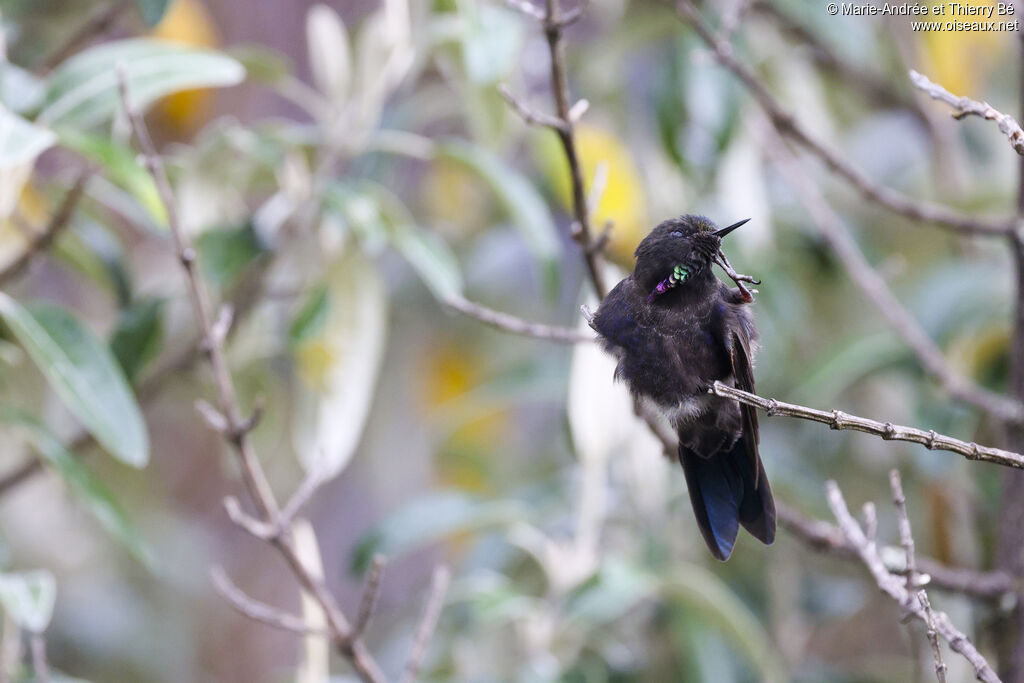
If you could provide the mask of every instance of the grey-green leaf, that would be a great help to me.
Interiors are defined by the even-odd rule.
[[[98,45],[83,52],[59,66],[48,81],[43,110],[38,117],[38,122],[50,125],[69,124],[84,127],[96,125],[110,119],[121,107],[117,71],[123,68],[132,104],[141,110],[159,98],[182,90],[235,85],[245,78],[245,70],[239,62],[221,53],[176,43],[151,39],[130,39]]]
[[[47,149],[57,140],[54,133],[38,126],[11,112],[0,105],[0,168],[9,168],[24,164],[31,164],[37,156]]]
[[[140,14],[147,26],[152,27],[159,23],[169,7],[171,0],[135,0]]]
[[[50,304],[26,308],[7,295],[0,292],[0,315],[67,407],[106,450],[118,460],[136,467],[143,467],[149,459],[149,439],[141,412],[122,371],[111,351],[74,317],[66,311]]]
[[[487,182],[522,235],[531,251],[543,266],[546,291],[553,291],[557,281],[561,249],[556,226],[545,202],[537,190],[520,174],[488,150],[459,140],[449,140],[438,143],[437,150],[439,157],[454,161],[475,173]]]
[[[139,561],[148,567],[154,567],[152,555],[141,536],[113,495],[105,485],[80,463],[47,428],[30,415],[10,407],[0,407],[0,421],[22,429],[35,450],[43,459],[57,471],[75,495],[82,501],[104,529]]]

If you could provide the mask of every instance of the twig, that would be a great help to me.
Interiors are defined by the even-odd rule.
[[[327,470],[322,466],[323,458],[314,462],[306,476],[290,499],[286,503],[281,513],[280,521],[283,527],[289,527],[296,516],[309,501],[316,492],[327,480],[325,476]]]
[[[402,679],[403,683],[414,683],[417,677],[425,654],[437,624],[444,602],[444,598],[451,578],[447,567],[439,566],[433,572],[430,591],[421,621],[418,627]]]
[[[924,612],[927,637],[931,646],[937,680],[941,683],[946,681],[946,666],[943,660],[935,626],[935,618],[924,586],[927,582],[924,576],[918,574],[915,556],[915,548],[900,475],[898,470],[894,469],[889,473],[894,503],[897,513],[898,527],[902,545],[906,554],[907,584],[908,592],[917,589],[915,596]]]
[[[776,164],[853,281],[884,317],[889,325],[911,350],[928,373],[936,377],[945,390],[956,399],[979,408],[1001,420],[1018,422],[1024,419],[1024,407],[1018,402],[980,387],[959,372],[948,363],[942,352],[893,293],[882,276],[870,265],[834,210],[830,207],[813,182],[801,168],[783,144],[768,146],[769,154],[775,157]]]
[[[920,444],[931,450],[942,450],[957,453],[970,460],[979,460],[1024,470],[1024,455],[992,447],[982,446],[974,442],[966,442],[935,432],[868,419],[836,410],[825,411],[763,397],[743,391],[716,381],[708,391],[720,397],[730,398],[765,411],[770,416],[784,416],[824,423],[834,430],[854,430],[878,436],[886,440],[906,441]]]
[[[501,84],[498,88],[499,93],[525,122],[531,125],[550,128],[558,132],[564,130],[564,124],[563,120],[542,112],[536,111],[515,96],[507,86]]]
[[[34,678],[35,683],[50,683],[50,679],[49,668],[47,663],[45,638],[42,632],[32,632],[29,637]]]
[[[302,635],[329,635],[322,630],[309,627],[303,619],[299,617],[251,598],[232,582],[223,568],[216,565],[211,571],[211,578],[218,593],[241,614],[251,619],[279,629]]]
[[[857,89],[880,106],[904,108],[923,121],[927,120],[924,114],[914,100],[883,77],[875,73],[858,68],[835,52],[831,44],[770,0],[755,0],[751,9],[773,20],[783,33],[792,37],[808,49],[813,60],[821,68],[831,72],[844,84]]]
[[[575,221],[571,236],[580,247],[590,280],[600,300],[607,292],[600,264],[600,256],[594,248],[585,185],[574,134],[575,119],[572,114],[575,107],[571,104],[565,66],[565,54],[563,40],[563,30],[570,23],[578,19],[585,6],[585,2],[569,13],[562,15],[558,0],[545,0],[545,9],[542,23],[550,54],[551,86],[556,112],[560,125],[554,128],[562,145],[570,173]]]
[[[253,423],[242,418],[233,381],[225,357],[222,342],[215,333],[211,306],[196,268],[195,253],[178,219],[176,204],[168,177],[143,119],[131,104],[123,68],[117,69],[120,94],[124,111],[144,155],[145,166],[154,180],[166,212],[176,251],[186,276],[192,307],[202,339],[201,346],[208,354],[217,391],[219,412],[226,418],[228,428],[223,435],[238,456],[242,478],[261,520],[256,520],[277,532],[267,541],[280,552],[299,583],[322,607],[332,640],[339,651],[349,662],[360,678],[370,683],[378,683],[386,680],[382,670],[360,640],[349,638],[351,627],[334,598],[321,579],[312,575],[299,557],[290,528],[281,526],[281,512],[248,436]]]
[[[47,250],[61,232],[68,226],[76,208],[84,193],[85,187],[93,172],[91,168],[86,168],[79,173],[72,187],[66,194],[60,205],[43,230],[34,236],[21,254],[12,262],[0,271],[0,284],[4,284],[20,274],[38,254]]]
[[[829,505],[845,537],[855,548],[861,560],[871,574],[880,589],[891,597],[911,614],[926,623],[927,617],[922,606],[913,601],[901,578],[890,573],[887,569],[876,549],[871,546],[857,522],[850,514],[839,488],[835,481],[826,482],[826,492]],[[977,679],[987,683],[998,683],[999,679],[993,670],[966,635],[954,627],[946,614],[942,612],[935,612],[934,617],[935,630],[948,642],[951,649],[960,654],[973,666]]]
[[[468,300],[458,295],[449,295],[443,303],[450,308],[500,330],[516,334],[555,342],[571,344],[596,341],[594,336],[585,334],[571,328],[552,326],[526,321],[507,313],[497,311]]]
[[[1001,571],[981,571],[965,568],[951,567],[926,557],[917,557],[918,570],[931,576],[931,585],[936,588],[988,601],[1000,601],[1004,596],[1012,595],[1015,589],[1015,580],[1009,573]],[[776,501],[778,522],[789,534],[815,551],[845,560],[857,559],[857,552],[836,526],[824,521],[807,517],[781,501]],[[899,573],[900,567],[888,566],[889,571]]]
[[[960,119],[972,115],[996,122],[999,129],[1008,138],[1011,145],[1018,154],[1024,155],[1024,131],[1014,117],[1000,112],[987,103],[973,100],[965,96],[959,97],[951,93],[943,87],[931,81],[919,72],[911,70],[909,76],[915,87],[923,91],[932,98],[946,103],[955,109],[954,118]]]
[[[734,74],[751,93],[768,115],[773,125],[779,132],[803,146],[823,161],[829,169],[844,178],[866,198],[898,214],[911,219],[931,223],[962,232],[992,235],[1006,235],[1015,231],[1015,221],[1008,219],[985,219],[967,215],[939,205],[914,199],[876,183],[803,129],[789,112],[785,110],[749,68],[734,57],[731,45],[720,39],[691,3],[686,0],[675,0],[676,13],[694,28],[700,37],[714,53],[719,62]]]
[[[95,36],[103,33],[109,29],[124,11],[134,4],[131,0],[118,0],[88,20],[45,58],[42,65],[47,72],[57,66]]]
[[[360,608],[352,630],[352,637],[360,637],[373,614],[380,591],[380,585],[386,558],[380,554],[375,554],[372,559],[360,604]]]

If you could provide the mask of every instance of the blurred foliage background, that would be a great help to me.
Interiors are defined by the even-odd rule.
[[[786,534],[767,549],[744,537],[728,564],[715,563],[699,540],[679,469],[665,459],[611,379],[613,361],[588,344],[573,348],[503,334],[447,310],[439,301],[452,292],[532,320],[576,327],[587,290],[577,248],[568,238],[570,190],[562,152],[552,134],[525,126],[497,93],[502,82],[544,111],[550,108],[548,47],[534,22],[498,2],[483,0],[348,0],[315,6],[305,0],[139,2],[0,0],[0,272],[19,261],[87,163],[96,170],[74,215],[48,251],[1,280],[0,431],[4,472],[14,471],[29,453],[44,459],[45,471],[1,492],[0,598],[6,609],[3,650],[42,618],[53,668],[93,681],[271,681],[318,680],[300,639],[245,620],[213,593],[208,569],[219,563],[253,596],[298,611],[298,592],[284,564],[226,520],[221,498],[239,490],[234,463],[192,407],[214,390],[195,347],[196,331],[156,190],[132,149],[112,74],[119,63],[167,158],[183,222],[197,244],[201,272],[219,300],[235,305],[229,356],[246,407],[263,402],[265,418],[253,436],[275,487],[287,496],[319,453],[335,476],[310,506],[328,583],[350,611],[358,604],[362,574],[375,551],[390,559],[367,642],[390,671],[401,669],[434,562],[450,563],[454,581],[425,667],[428,680],[615,681],[906,681],[926,667],[923,634],[906,628],[860,567],[817,555]],[[596,192],[595,226],[614,221],[608,257],[628,272],[634,246],[658,220],[701,212],[722,224],[754,218],[727,250],[737,268],[763,279],[756,310],[763,343],[756,370],[759,393],[998,444],[1001,435],[975,411],[949,402],[850,281],[765,155],[768,124],[752,99],[662,2],[596,0],[566,35],[571,91],[592,103],[577,132],[585,174]],[[731,34],[737,53],[800,120],[880,184],[981,214],[1010,212],[1016,160],[994,127],[978,120],[957,123],[914,93],[904,73],[913,67],[950,89],[1012,112],[1016,97],[1015,34],[912,33],[907,18],[831,17],[816,3],[791,0],[749,6]],[[825,519],[824,480],[837,478],[851,503],[888,500],[886,471],[903,470],[918,549],[952,565],[991,567],[1000,472],[953,456],[791,421],[762,420],[762,453],[778,499]],[[864,202],[839,180],[814,175],[872,263],[958,369],[994,390],[1006,389],[1012,273],[1003,245],[917,226]],[[999,609],[940,594],[931,599],[985,648]],[[882,98],[824,66],[805,35],[816,37],[849,65],[890,89]],[[78,29],[116,7],[104,30],[60,54]],[[726,24],[746,2],[707,3],[707,15]],[[880,535],[895,540],[894,516],[882,506]],[[952,681],[969,677],[960,662],[950,660]]]

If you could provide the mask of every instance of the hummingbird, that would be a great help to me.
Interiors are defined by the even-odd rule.
[[[704,216],[685,215],[659,223],[636,247],[634,271],[611,290],[590,321],[605,348],[618,357],[615,379],[626,382],[635,401],[650,401],[666,416],[678,436],[678,459],[682,467],[699,530],[714,557],[725,562],[731,555],[740,525],[765,544],[772,544],[776,529],[776,513],[772,494],[758,450],[758,421],[754,408],[708,393],[715,380],[754,393],[753,362],[759,336],[749,307],[754,297],[743,283],[760,284],[753,277],[735,273],[721,249],[722,238],[750,220],[743,220],[721,229]],[[731,288],[716,277],[711,266],[718,263],[738,287]]]

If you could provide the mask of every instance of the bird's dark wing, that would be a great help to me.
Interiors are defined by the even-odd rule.
[[[745,327],[741,325],[735,325],[731,334],[731,360],[735,387],[746,392],[755,393],[753,373],[751,361],[750,340]],[[748,458],[757,472],[759,459],[758,449],[759,439],[759,429],[756,409],[742,403],[740,408]],[[755,486],[759,481],[760,477],[755,475]]]
[[[752,406],[740,405],[743,432],[734,449],[742,447],[748,464],[744,470],[752,480],[753,491],[744,494],[739,510],[739,522],[754,536],[767,544],[773,543],[776,527],[776,513],[773,495],[758,452],[759,433],[756,411]],[[738,325],[732,330],[731,351],[735,387],[751,393],[755,391],[751,361],[751,340],[746,326]]]

